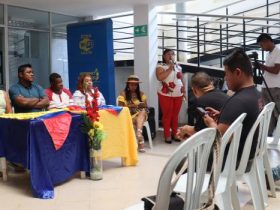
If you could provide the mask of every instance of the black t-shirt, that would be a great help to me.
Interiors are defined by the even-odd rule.
[[[201,107],[205,109],[205,107],[211,107],[219,111],[220,111],[223,106],[229,98],[225,93],[219,90],[215,89],[212,90],[206,93],[202,96],[198,98],[197,97],[197,102],[196,106],[199,107]],[[196,122],[194,126],[195,131],[199,131],[207,127],[204,122],[203,118],[202,117],[199,113],[196,112],[195,114]]]
[[[219,121],[217,122],[230,125],[243,113],[247,113],[247,114],[243,122],[243,126],[239,146],[237,159],[238,165],[242,155],[242,153],[248,133],[256,120],[261,110],[263,105],[261,95],[254,86],[243,88],[236,92],[232,97],[228,99],[221,111]],[[256,149],[257,143],[257,139],[258,138],[254,137],[250,154],[250,158],[253,158]]]

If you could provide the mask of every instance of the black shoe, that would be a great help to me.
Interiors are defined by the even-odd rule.
[[[170,139],[166,140],[168,139],[165,139],[164,142],[168,144],[172,144],[172,140]]]
[[[172,135],[172,140],[176,142],[181,142],[181,140],[173,136]]]

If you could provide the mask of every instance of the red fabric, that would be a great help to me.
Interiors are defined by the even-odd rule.
[[[45,89],[45,93],[48,97],[51,102],[52,100],[52,98],[53,92],[51,88],[51,87],[47,89]],[[64,88],[63,87],[62,92],[64,92],[68,95],[70,99],[72,99],[72,95],[70,91],[68,89]]]
[[[159,96],[159,102],[162,114],[162,122],[164,130],[164,136],[165,138],[169,138],[171,136],[170,133],[170,128],[172,128],[172,132],[173,136],[175,136],[178,128],[178,117],[182,103],[183,96],[177,97],[172,97],[164,96],[160,94],[158,94]]]
[[[72,120],[72,116],[68,113],[66,113],[47,119],[43,120],[44,123],[52,139],[56,150],[60,149],[63,145],[67,137],[69,132],[70,126]]]
[[[85,108],[83,108],[79,106],[75,105],[72,105],[67,107],[69,110],[70,111],[85,111]]]
[[[105,108],[107,109],[101,109],[104,110],[116,116],[120,113],[116,111],[117,110],[111,109]]]
[[[48,97],[51,102],[52,100],[52,95],[53,93],[51,89],[49,88],[47,89],[45,89],[45,93]]]

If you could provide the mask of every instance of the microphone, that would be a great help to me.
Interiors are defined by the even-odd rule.
[[[176,71],[175,66],[177,69],[177,65],[176,61],[172,60],[173,64],[174,65],[173,70]]]

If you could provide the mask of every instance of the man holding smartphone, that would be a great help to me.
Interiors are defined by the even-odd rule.
[[[223,92],[214,88],[213,82],[211,78],[207,73],[203,72],[197,72],[192,76],[191,81],[191,85],[194,96],[198,99],[196,101],[195,118],[195,122],[194,126],[186,125],[178,129],[177,136],[182,140],[189,136],[193,135],[195,133],[200,130],[207,127],[204,122],[203,117],[207,112],[205,109],[207,107],[212,107],[220,111],[222,107],[225,103],[229,97]]]
[[[209,114],[204,116],[204,120],[205,124],[209,127],[214,127],[218,129],[222,136],[232,123],[243,113],[247,113],[247,114],[243,122],[243,126],[239,146],[237,160],[237,165],[238,167],[243,150],[247,136],[252,126],[256,120],[260,111],[263,106],[263,104],[260,92],[257,90],[253,80],[253,76],[252,65],[249,58],[241,49],[235,51],[225,58],[224,62],[225,78],[229,89],[235,92],[235,94],[227,100],[227,101],[220,112],[212,108],[208,108],[207,110]],[[252,159],[256,150],[257,142],[257,138],[254,138],[252,144],[250,155],[249,157]],[[214,118],[218,118],[217,120]]]

